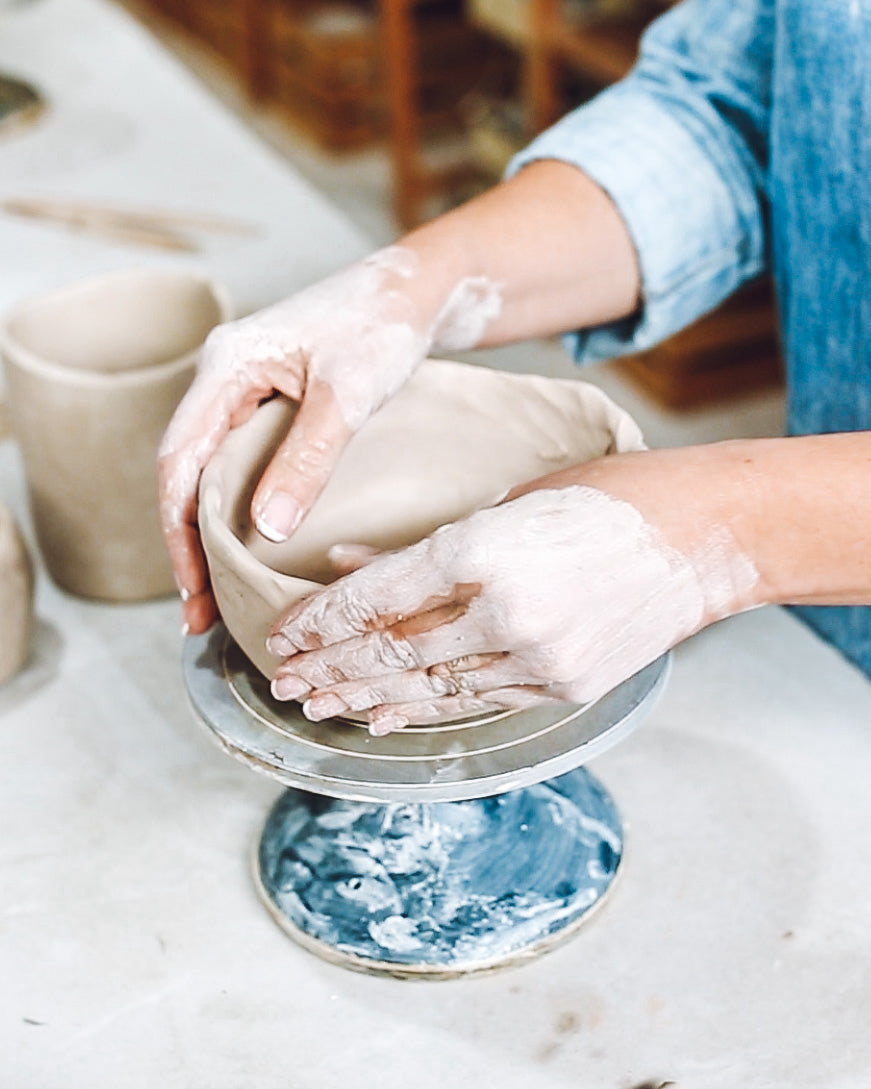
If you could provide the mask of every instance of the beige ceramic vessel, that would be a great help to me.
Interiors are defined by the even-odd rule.
[[[229,631],[263,675],[271,676],[277,663],[265,650],[265,641],[275,620],[294,602],[333,577],[326,551],[335,543],[361,543],[384,549],[412,544],[439,526],[499,500],[511,487],[573,464],[619,451],[644,449],[643,439],[636,423],[597,388],[582,382],[512,374],[456,363],[427,361],[404,388],[375,415],[352,440],[320,500],[292,538],[283,544],[269,543],[252,528],[248,509],[257,480],[294,416],[294,405],[278,399],[262,407],[248,423],[230,433],[204,472],[200,489],[199,521],[219,610]]]
[[[0,686],[8,681],[24,666],[30,654],[33,632],[33,605],[34,583],[33,567],[22,535],[11,513],[4,505],[0,503]]]
[[[157,503],[156,454],[162,434],[194,374],[198,350],[210,328],[229,317],[229,305],[224,291],[204,276],[183,270],[155,268],[122,272],[85,281],[19,305],[7,317],[0,335],[13,427],[22,448],[37,539],[50,574],[61,587],[82,596],[120,601],[145,599],[171,593],[175,586],[160,532]]]

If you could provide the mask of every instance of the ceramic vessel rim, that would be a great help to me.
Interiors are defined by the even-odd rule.
[[[233,530],[223,512],[223,505],[226,498],[226,490],[220,486],[207,466],[201,478],[198,494],[198,518],[208,521],[208,531],[235,557],[251,557],[250,551]],[[549,379],[550,382],[587,386],[591,395],[607,403],[615,404],[605,392],[595,385],[574,379]],[[288,575],[267,564],[262,560],[257,560],[258,565],[281,583],[300,583],[302,577]],[[433,358],[425,361],[430,364],[454,366],[457,361]],[[507,372],[510,377],[537,378],[542,376],[531,374],[517,374]]]
[[[214,299],[219,322],[228,321],[232,316],[232,305],[229,293],[223,285],[204,271],[156,267],[130,269],[89,277],[45,293],[35,294],[22,299],[4,315],[0,331],[0,351],[9,363],[68,385],[118,388],[138,385],[152,377],[168,377],[187,368],[201,349],[197,347],[181,355],[154,364],[111,372],[82,369],[63,365],[43,358],[22,344],[9,331],[10,324],[15,317],[33,305],[97,287],[103,284],[117,283],[150,275],[193,282],[206,288]]]
[[[226,495],[219,485],[207,477],[202,477],[198,495],[198,523],[205,524],[213,540],[225,551],[226,557],[234,563],[234,570],[252,556],[250,551],[234,532],[228,521],[223,515],[222,510]],[[300,578],[285,574],[261,560],[256,560],[259,566],[277,586],[291,586],[300,582]],[[313,590],[318,588],[318,584],[311,583]]]
[[[234,687],[226,666],[225,651],[231,638],[221,621],[202,635],[186,637],[182,651],[186,695],[192,714],[224,751],[254,770],[290,787],[347,800],[373,802],[457,801],[496,795],[564,774],[609,750],[641,724],[665,690],[671,668],[671,651],[660,657],[597,701],[577,709],[577,713],[550,724],[557,728],[533,733],[502,749],[502,759],[482,765],[479,751],[446,752],[457,774],[439,775],[444,757],[435,754],[410,761],[392,758],[389,752],[381,760],[376,752],[366,755],[308,744],[296,733],[275,730]],[[391,736],[391,746],[404,744],[401,732]],[[408,774],[411,767],[424,775]]]

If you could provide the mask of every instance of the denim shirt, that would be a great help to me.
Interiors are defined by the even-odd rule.
[[[534,159],[559,159],[576,164],[609,193],[624,217],[638,253],[643,283],[643,308],[639,318],[580,332],[569,338],[578,362],[609,358],[653,345],[716,305],[743,282],[769,269],[776,282],[787,371],[787,420],[790,434],[871,429],[871,0],[685,0],[650,26],[643,39],[638,63],[629,76],[537,138],[512,164],[512,171]],[[806,621],[871,676],[871,607],[797,609]]]

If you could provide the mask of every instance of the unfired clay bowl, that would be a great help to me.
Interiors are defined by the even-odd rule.
[[[22,303],[9,314],[0,333],[0,348],[5,366],[13,427],[22,449],[37,540],[51,576],[62,587],[81,596],[120,601],[151,598],[174,592],[174,580],[160,531],[157,500],[156,457],[161,436],[194,374],[198,350],[211,327],[229,318],[230,308],[224,290],[202,275],[184,270],[155,268],[127,271],[89,280]]]
[[[0,686],[11,679],[25,664],[30,654],[33,632],[33,605],[34,583],[33,567],[22,535],[10,511],[0,502]]]
[[[248,512],[253,491],[265,465],[293,419],[296,406],[282,399],[263,405],[249,422],[230,433],[203,473],[199,496],[199,523],[219,610],[229,631],[261,673],[271,678],[278,663],[264,648],[275,620],[296,601],[335,576],[326,552],[335,543],[360,543],[386,550],[412,544],[438,527],[497,501],[512,487],[573,464],[615,452],[645,448],[636,423],[597,388],[584,382],[513,374],[452,362],[426,361],[403,389],[353,437],[321,498],[291,539],[280,545],[265,540],[253,529]]]

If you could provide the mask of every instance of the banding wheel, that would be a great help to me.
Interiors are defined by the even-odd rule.
[[[662,657],[591,705],[564,704],[476,716],[446,724],[408,728],[379,739],[349,720],[309,723],[297,705],[272,700],[267,682],[247,660],[220,624],[207,634],[186,639],[183,671],[194,713],[228,753],[287,786],[267,819],[255,858],[255,880],[272,916],[298,942],[332,961],[358,970],[409,978],[444,978],[491,969],[531,958],[569,936],[602,900],[618,873],[623,853],[622,825],[615,804],[603,786],[581,765],[622,739],[647,713],[666,682],[670,657]]]

